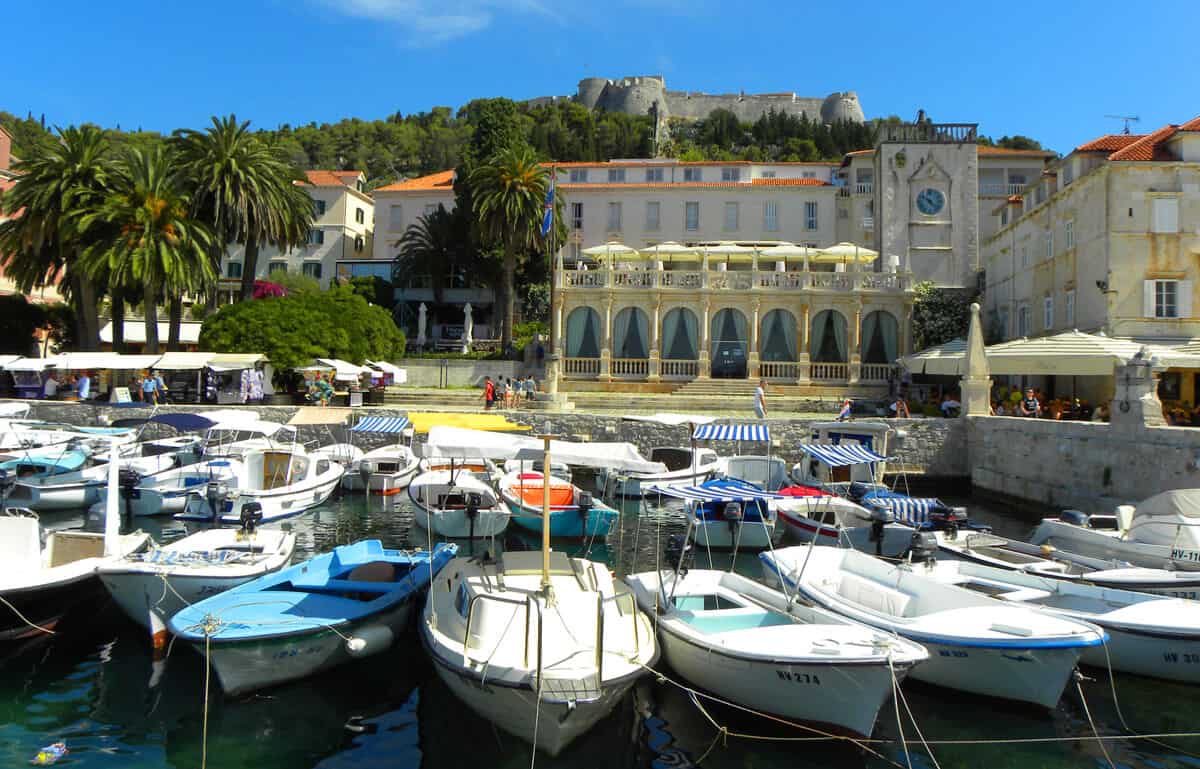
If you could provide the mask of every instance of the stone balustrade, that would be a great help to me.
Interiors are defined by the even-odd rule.
[[[560,287],[568,291],[575,289],[585,290],[606,289],[617,291],[689,291],[754,292],[758,291],[904,293],[912,290],[913,281],[909,273],[786,271],[764,270],[704,271],[598,269],[582,271],[564,270],[558,273]]]

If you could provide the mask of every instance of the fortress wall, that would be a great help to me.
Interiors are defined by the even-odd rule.
[[[666,91],[668,109],[671,116],[695,119],[706,118],[714,109],[726,109],[732,111],[741,121],[752,122],[772,109],[794,115],[807,114],[810,119],[817,120],[821,118],[822,98],[797,98],[790,95],[763,95],[709,94]]]

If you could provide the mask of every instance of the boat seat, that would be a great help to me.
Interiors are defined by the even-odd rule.
[[[843,572],[837,590],[838,595],[850,601],[874,611],[894,616],[903,616],[911,600],[911,596],[851,573]]]

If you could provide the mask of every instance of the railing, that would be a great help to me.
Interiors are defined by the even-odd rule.
[[[642,270],[636,270],[628,271],[613,271],[613,283],[614,287],[634,288],[654,288],[657,282],[655,279],[660,273],[656,271]]]
[[[806,277],[808,273],[800,272],[769,272],[759,270],[758,275],[758,287],[765,288],[791,290],[802,289],[806,287]]]
[[[585,271],[569,270],[565,270],[560,273],[564,276],[564,285],[569,288],[602,288],[607,285],[606,280],[607,272],[602,270],[591,270]]]
[[[681,378],[692,379],[697,377],[699,372],[699,360],[662,359],[660,363],[660,373],[663,378]]]
[[[854,185],[854,194],[861,195],[872,194],[873,190],[873,182],[859,182]]]
[[[704,283],[704,276],[702,272],[696,271],[664,271],[660,273],[659,285],[663,288],[696,289],[702,288]]]
[[[854,273],[810,273],[810,288],[817,289],[824,289],[848,291],[852,289],[854,285]]]
[[[640,358],[615,358],[611,360],[610,369],[613,376],[637,378],[645,378],[648,374],[648,359]]]
[[[845,198],[849,198],[851,195],[851,189],[848,184],[838,187],[837,193],[838,197]]]
[[[975,143],[977,124],[943,123],[920,122],[922,123],[882,124],[877,140],[883,142],[918,142],[941,143]]]
[[[763,361],[760,368],[762,377],[769,379],[794,380],[799,378],[800,366],[799,362],[789,361]]]
[[[750,290],[754,284],[754,275],[750,272],[722,272],[716,271],[708,275],[708,288],[718,290]]]
[[[1008,194],[1006,191],[1007,185],[1000,183],[989,183],[985,184],[981,183],[977,192],[981,195],[1003,195]]]
[[[896,273],[857,273],[857,288],[864,290],[887,290],[894,291],[903,290],[908,287],[909,280],[907,275]]]
[[[843,382],[849,380],[849,363],[843,363],[815,362],[811,364],[810,373],[810,379],[817,381],[822,381]]]
[[[860,368],[860,381],[875,382],[886,382],[888,378],[891,366],[887,364],[881,364],[863,363]]]
[[[600,367],[600,358],[568,358],[563,359],[564,374],[567,376],[583,376],[594,377],[599,375]]]

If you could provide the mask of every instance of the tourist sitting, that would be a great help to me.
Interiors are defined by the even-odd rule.
[[[1033,388],[1026,388],[1025,393],[1025,397],[1018,402],[1016,415],[1029,418],[1036,418],[1041,416],[1042,408]]]
[[[949,395],[945,395],[939,407],[944,418],[958,417],[961,409],[961,402]]]
[[[55,399],[58,395],[59,383],[54,373],[49,371],[43,384],[43,398],[47,400]]]
[[[1006,406],[1005,399],[1001,399],[993,402],[992,409],[993,416],[1008,416],[1009,412]]]
[[[889,406],[893,418],[911,418],[911,414],[907,403],[903,397],[897,396]]]

